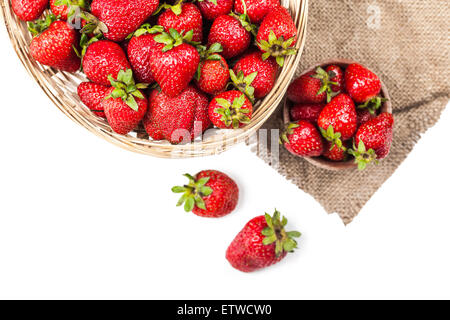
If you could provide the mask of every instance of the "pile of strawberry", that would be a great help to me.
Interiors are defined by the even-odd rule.
[[[288,99],[294,103],[290,111],[291,123],[287,124],[281,139],[287,150],[298,156],[305,157],[323,157],[331,161],[349,161],[352,156],[360,169],[364,170],[369,163],[383,159],[388,155],[392,143],[394,120],[392,114],[378,111],[386,99],[380,96],[381,88],[381,80],[372,72],[359,64],[353,63],[344,70],[338,65],[329,65],[324,68],[319,67],[315,70],[301,76],[292,83],[288,89]]]
[[[28,23],[33,36],[30,46],[30,53],[39,63],[67,72],[83,71],[90,81],[79,84],[78,94],[82,102],[97,116],[106,118],[112,129],[118,134],[127,134],[142,123],[149,136],[157,141],[165,139],[173,143],[190,142],[212,125],[219,128],[236,129],[244,126],[251,121],[255,102],[268,94],[274,86],[279,67],[283,65],[285,56],[294,54],[297,30],[288,10],[281,6],[279,0],[201,0],[190,2],[179,0],[174,3],[161,3],[157,0],[94,0],[90,3],[84,0],[12,0],[12,8],[19,18],[25,21],[32,21],[42,16],[49,4],[52,11],[42,19]]]

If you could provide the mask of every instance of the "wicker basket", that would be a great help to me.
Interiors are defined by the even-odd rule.
[[[12,11],[10,0],[1,0],[2,15],[10,38],[16,52],[24,66],[56,106],[70,118],[97,135],[114,144],[131,151],[164,158],[205,156],[222,152],[235,144],[243,141],[256,132],[275,110],[281,101],[299,62],[305,41],[308,6],[308,0],[281,0],[282,5],[290,9],[298,30],[298,40],[296,46],[298,53],[287,58],[273,89],[265,99],[257,105],[251,123],[241,130],[216,130],[204,137],[202,141],[184,145],[172,145],[165,141],[152,141],[145,133],[136,131],[126,135],[120,135],[113,132],[105,120],[95,116],[90,110],[81,103],[77,95],[77,87],[79,83],[86,80],[84,74],[80,73],[72,74],[56,70],[39,64],[29,55],[28,48],[31,38],[25,22],[21,22]]]

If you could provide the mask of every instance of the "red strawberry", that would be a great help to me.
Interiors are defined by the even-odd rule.
[[[335,93],[339,93],[343,92],[345,87],[344,82],[344,76],[345,76],[343,71],[342,68],[336,65],[331,65],[327,67],[326,68],[325,70],[327,74],[328,74],[330,83],[337,83],[330,86],[331,92]]]
[[[90,24],[86,29],[86,33],[95,29],[97,31],[101,31],[106,38],[113,41],[120,42],[133,32],[155,12],[159,4],[159,0],[136,0],[132,1],[128,0],[93,0],[91,7],[91,14],[85,14]]]
[[[316,157],[322,155],[324,147],[322,138],[319,132],[315,126],[311,123],[303,120],[299,120],[299,121],[287,124],[285,133],[281,137],[280,143],[284,143],[285,148],[290,152],[295,155],[303,157]]]
[[[176,205],[181,206],[184,202],[184,208],[187,213],[191,211],[195,214],[202,217],[215,218],[222,217],[232,212],[235,208],[238,202],[239,194],[239,190],[237,184],[228,176],[220,171],[212,170],[206,170],[200,172],[194,176],[187,174],[184,175],[189,179],[189,183],[184,186],[177,186],[172,188],[173,193],[184,193]]]
[[[165,122],[165,118],[164,115],[172,111],[168,106],[168,104],[157,102],[160,99],[164,102],[170,99],[157,89],[151,91],[149,96],[148,107],[148,111],[144,117],[143,122],[144,127],[150,138],[154,140],[164,140],[165,136],[157,121],[161,122],[161,118]],[[166,99],[162,99],[158,97],[161,93]],[[163,115],[157,119],[159,112]],[[158,111],[159,106],[163,111],[161,112]],[[153,118],[157,118],[156,122]]]
[[[101,85],[91,82],[81,82],[77,89],[78,95],[83,103],[96,115],[100,117],[106,117],[102,108],[101,103],[106,97],[109,93],[110,87],[105,86]]]
[[[81,62],[74,49],[75,48],[79,49],[79,36],[77,32],[64,21],[53,21],[56,19],[54,15],[49,15],[43,20],[29,25],[30,30],[34,36],[30,45],[30,54],[39,62],[44,65],[50,66],[63,71],[72,72],[79,70]]]
[[[193,91],[187,88],[176,97],[170,97],[156,89],[151,92],[149,99],[149,110],[144,119],[143,123],[149,136],[156,140],[166,139],[174,144],[191,141],[191,129],[193,125],[194,117],[194,110],[196,101]]]
[[[233,7],[233,0],[198,0],[198,6],[201,12],[205,19],[210,20],[214,20],[222,15],[228,15],[232,11]]]
[[[100,40],[89,45],[83,58],[83,70],[87,77],[93,82],[104,85],[110,85],[109,75],[116,79],[120,70],[126,70],[131,68],[131,67],[123,50],[118,43],[107,40]]]
[[[265,60],[262,59],[262,52],[256,51],[243,56],[236,64],[233,73],[231,73],[233,82],[238,89],[247,94],[251,101],[253,98],[260,99],[266,96],[271,91],[274,86],[278,70],[278,66],[275,60],[272,58]]]
[[[207,116],[208,98],[192,86],[188,86],[180,95],[171,98],[156,89],[151,92],[149,99],[149,110],[144,119],[144,126],[149,136],[156,140],[166,139],[175,144],[189,141],[198,136],[208,128],[211,123]]]
[[[271,56],[275,57],[279,65],[283,67],[285,56],[295,54],[297,50],[294,48],[297,38],[297,29],[293,20],[289,12],[286,8],[280,6],[275,9],[271,10],[265,17],[261,24],[256,38],[259,48],[264,52],[263,59],[266,59]]]
[[[59,16],[59,18],[65,21],[69,20],[68,19],[68,16],[73,16],[76,12],[77,8],[78,10],[85,9],[86,5],[85,0],[50,0],[50,6],[51,10],[54,15]]]
[[[37,19],[41,16],[48,5],[49,0],[11,0],[12,8],[14,12],[21,20],[26,21],[33,21]]]
[[[116,81],[110,75],[109,77],[112,86],[107,93],[107,97],[101,102],[100,106],[104,111],[109,124],[115,133],[124,134],[124,135],[136,128],[136,127],[143,118],[147,110],[147,100],[140,89],[144,89],[148,86],[144,84],[135,84],[131,68],[125,71],[121,70],[118,74]]]
[[[156,47],[157,43],[154,39],[157,34],[163,31],[162,26],[156,26],[152,27],[148,24],[143,24],[134,34],[127,46],[128,57],[136,79],[139,82],[151,84],[155,81],[150,66],[150,61]]]
[[[293,239],[302,236],[298,231],[286,232],[284,229],[287,223],[286,217],[281,218],[279,213],[276,209],[272,217],[266,213],[264,216],[259,216],[248,222],[231,243],[226,252],[226,258],[233,267],[243,272],[252,272],[272,265],[282,260],[287,254],[297,248],[297,242]]]
[[[206,51],[206,47],[202,47],[205,49],[201,53],[201,61],[199,65],[195,79],[197,86],[204,92],[209,94],[216,95],[224,91],[230,78],[229,69],[227,62],[219,53],[223,50],[220,44],[217,43],[210,46]]]
[[[312,123],[317,123],[320,114],[323,109],[326,105],[327,104],[298,104],[294,106],[293,106],[290,111],[291,119],[294,121],[303,120],[308,121]]]
[[[167,9],[159,16],[158,21],[158,25],[162,25],[167,33],[170,29],[174,29],[180,33],[184,32],[185,33],[191,30],[193,31],[192,41],[197,42],[201,42],[203,38],[203,21],[201,13],[199,9],[194,4],[190,3],[185,3],[179,2],[173,6],[165,4],[163,7]]]
[[[150,60],[150,65],[152,73],[156,81],[160,86],[163,92],[170,97],[174,97],[180,94],[189,84],[196,72],[200,61],[200,57],[198,51],[192,46],[182,41],[190,41],[192,38],[192,30],[188,32],[183,36],[179,34],[176,30],[170,29],[169,34],[164,32],[154,37],[157,44]]]
[[[342,142],[352,138],[357,128],[357,118],[355,106],[351,98],[346,94],[342,93],[332,99],[330,103],[327,104],[320,114],[318,121],[318,125],[323,135],[328,141],[332,141],[340,147],[342,146]]]
[[[332,91],[339,86],[338,82],[333,81],[332,78],[335,77],[340,80],[334,70],[326,71],[319,67],[315,70],[307,73],[294,80],[288,88],[287,94],[289,99],[295,103],[317,104],[329,101],[340,92],[338,91]]]
[[[347,150],[348,150],[347,146],[344,146],[340,147],[336,145],[333,145],[333,142],[327,141],[325,143],[323,156],[328,159],[335,162],[344,161],[346,160],[348,155]]]
[[[272,10],[273,10],[280,6],[280,0],[244,0],[235,0],[235,11],[242,14],[245,13],[249,16],[251,23],[261,23],[266,15]]]
[[[224,92],[218,95],[210,102],[208,111],[209,117],[213,124],[219,128],[228,129],[237,129],[243,127],[250,122],[252,115],[252,104],[244,94],[236,90]]]
[[[364,67],[358,64],[352,64],[348,66],[345,72],[345,86],[346,90],[353,100],[357,103],[365,103],[371,100],[377,96],[380,92],[381,88],[381,82],[379,78],[372,72]]]
[[[299,77],[292,82],[288,88],[287,93],[288,99],[295,103],[321,103],[326,101],[326,92],[322,92],[321,94],[318,94],[322,86],[321,80],[313,77],[317,72],[312,71]]]
[[[375,160],[380,160],[385,158],[389,153],[393,137],[394,118],[392,114],[386,113],[381,113],[379,116],[364,123],[358,130],[355,140],[356,149],[349,151],[355,158],[355,162],[358,163],[358,169],[363,170],[367,165],[367,164]]]
[[[209,33],[208,40],[208,44],[209,46],[215,43],[220,43],[223,48],[222,56],[226,59],[229,59],[238,56],[246,51],[250,44],[251,40],[251,32],[247,30],[250,27],[243,27],[244,22],[233,16],[227,15],[222,15],[215,19]]]
[[[199,136],[209,128],[212,124],[208,114],[209,102],[208,97],[197,90],[193,86],[191,89],[194,93],[195,97],[194,116],[194,121],[193,126],[191,129],[191,138],[194,139]]]
[[[357,126],[359,127],[366,122],[376,117],[376,114],[372,113],[371,113],[369,109],[357,109]]]

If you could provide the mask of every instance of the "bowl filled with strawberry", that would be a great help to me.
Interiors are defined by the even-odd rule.
[[[299,62],[306,36],[307,0],[208,0],[198,1],[178,0],[165,2],[158,0],[70,0],[2,0],[2,13],[13,45],[23,64],[58,108],[75,121],[101,137],[131,151],[162,157],[192,157],[219,153],[254,134],[275,110],[280,103]]]
[[[281,142],[288,151],[323,169],[334,170],[358,169],[363,170],[371,163],[376,163],[388,156],[392,142],[394,125],[394,119],[392,113],[392,106],[387,88],[378,76],[372,71],[359,63],[349,60],[337,59],[323,62],[307,70],[292,82],[288,89],[284,105],[283,115],[285,127],[281,135]]]

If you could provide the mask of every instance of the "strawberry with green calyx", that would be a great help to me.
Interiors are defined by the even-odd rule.
[[[324,130],[324,129],[319,127],[319,129],[323,137],[329,142],[330,146],[330,150],[334,148],[336,148],[339,150],[344,150],[344,148],[345,148],[341,139],[342,135],[340,132],[335,132],[333,126],[331,125],[326,129],[328,130]]]
[[[333,135],[327,135],[326,138],[330,141],[339,139],[345,141],[353,137],[357,129],[357,118],[356,109],[353,101],[346,93],[341,93],[335,97],[325,106],[320,115],[318,121],[318,126],[328,134],[332,125],[333,130]],[[337,134],[341,134],[337,137],[335,135]]]
[[[258,29],[256,25],[252,23],[251,19],[250,18],[247,13],[247,7],[245,2],[243,2],[243,6],[242,9],[243,9],[240,13],[236,13],[232,12],[229,15],[234,17],[238,20],[239,20],[242,26],[255,37],[257,36],[257,31]]]
[[[241,21],[235,17],[230,15],[222,15],[215,19],[211,27],[208,37],[208,45],[212,45],[214,43],[220,43],[223,48],[222,56],[227,60],[242,54],[249,48],[251,41],[251,33],[243,26]]]
[[[193,176],[189,174],[183,175],[189,179],[189,183],[183,186],[176,186],[172,188],[172,193],[183,193],[176,206],[184,205],[185,212],[192,212],[197,215],[203,217],[215,218],[222,217],[232,212],[235,208],[238,202],[239,196],[239,189],[236,183],[228,175],[216,170],[204,170]]]
[[[163,4],[162,6],[165,10],[158,18],[158,25],[162,25],[167,33],[171,29],[176,29],[179,33],[186,32],[192,29],[193,33],[192,41],[197,42],[201,42],[203,38],[203,19],[200,11],[197,6],[191,3],[183,3],[183,0],[179,0],[175,5]]]
[[[85,10],[87,7],[85,0],[50,0],[50,7],[53,14],[60,17],[60,19],[67,21],[72,23],[74,18],[76,14],[81,12],[81,10]]]
[[[197,4],[205,19],[210,20],[214,20],[218,17],[223,15],[227,15],[232,12],[233,6],[233,0],[198,0]]]
[[[315,126],[311,123],[303,120],[299,120],[299,121],[287,124],[283,133],[280,138],[280,144],[284,144],[285,148],[291,153],[298,156],[303,157],[317,157],[323,154],[324,147],[323,140],[319,132]]]
[[[318,93],[324,85],[321,80],[313,76],[318,75],[314,70],[302,75],[294,80],[289,86],[287,92],[287,96],[289,100],[295,103],[308,104],[314,104],[325,103],[327,99],[326,92]]]
[[[143,118],[147,110],[147,99],[140,90],[148,88],[146,84],[136,84],[133,78],[132,69],[127,69],[126,71],[122,70],[118,73],[117,79],[114,79],[111,75],[107,77],[110,79],[112,88],[108,92],[106,98],[102,101],[101,106],[104,110],[108,122],[113,130],[117,133],[122,134],[126,134],[133,130]]]
[[[389,153],[392,142],[393,136],[394,119],[392,114],[386,113],[382,113],[376,117],[370,120],[361,125],[355,136],[355,144],[354,149],[349,152],[355,157],[355,161],[361,170],[365,168],[368,164],[376,159],[379,160],[384,159]]]
[[[280,0],[235,0],[234,2],[235,8],[235,12],[242,13],[246,12],[250,19],[254,23],[261,23],[264,18],[267,14],[270,11],[277,8],[280,4]]]
[[[127,47],[128,58],[133,70],[136,81],[150,84],[155,81],[150,67],[150,62],[157,43],[154,39],[156,35],[164,31],[163,26],[152,26],[149,24],[144,24],[130,36],[130,40]]]
[[[128,36],[127,39],[131,39],[134,37],[139,37],[143,35],[150,34],[156,34],[164,32],[164,27],[157,25],[152,26],[150,23],[146,23],[142,25],[135,31]]]
[[[315,70],[309,72],[299,77],[292,82],[288,88],[287,94],[289,99],[290,100],[296,103],[305,103],[305,104],[329,102],[343,90],[343,76],[342,69],[337,66],[331,65],[324,70],[323,68],[319,67]]]
[[[321,86],[319,90],[315,95],[319,96],[323,93],[326,93],[327,98],[326,99],[327,102],[330,102],[332,98],[339,94],[341,92],[339,91],[333,91],[333,87],[339,86],[338,82],[333,81],[331,80],[337,76],[337,75],[334,71],[330,71],[328,72],[323,69],[324,68],[318,67],[315,72],[316,72],[312,77],[321,81]]]
[[[285,57],[289,55],[294,55],[298,50],[294,48],[297,38],[297,29],[288,10],[281,6],[269,12],[265,17],[261,24],[256,38],[258,47],[264,52],[263,57],[264,61],[271,56],[275,57],[278,64],[282,67],[284,64]]]
[[[285,58],[286,56],[293,55],[297,52],[297,49],[291,48],[295,41],[295,38],[291,38],[286,41],[281,37],[277,40],[275,33],[271,30],[268,37],[268,40],[261,40],[258,43],[259,48],[264,52],[263,56],[262,56],[264,60],[269,58],[271,56],[275,57],[277,62],[280,67],[283,67]]]
[[[83,33],[81,33],[80,40],[79,44],[80,44],[81,51],[76,50],[76,53],[78,57],[83,60],[84,57],[86,53],[86,51],[90,44],[103,39],[103,35],[100,33],[96,35],[90,35]],[[83,71],[83,68],[81,68],[81,71]]]
[[[226,61],[219,53],[223,51],[223,49],[220,43],[214,43],[208,48],[205,46],[198,46],[197,48],[200,54],[200,61],[195,77],[195,81],[198,87],[204,92],[209,94],[216,95],[224,91],[230,78],[228,65]]]
[[[363,104],[374,98],[378,96],[380,92],[382,87],[380,78],[377,75],[360,64],[355,63],[349,65],[345,71],[345,88],[348,93],[353,100],[358,104]]]
[[[96,18],[88,20],[90,24],[97,25],[107,39],[118,42],[122,41],[131,33],[137,29],[154,13],[159,4],[159,0],[113,0],[93,0],[91,6],[91,17]]]
[[[28,22],[27,25],[28,31],[30,31],[33,37],[35,37],[42,33],[47,29],[49,28],[52,23],[57,21],[57,17],[53,14],[49,14],[44,17],[44,18],[36,20],[32,22]]]
[[[237,14],[233,12],[231,12],[230,15],[231,16],[238,20],[244,29],[251,33],[252,35],[256,37],[257,35],[257,31],[258,29],[256,25],[252,24],[248,16],[245,12],[241,14]]]
[[[293,231],[289,232],[285,231],[285,227],[288,221],[285,217],[281,218],[281,213],[276,210],[272,216],[267,214],[254,218],[248,222],[231,243],[226,252],[226,258],[233,267],[238,270],[244,272],[252,272],[270,266],[279,262],[286,257],[287,254],[292,252],[296,249],[298,245],[295,239],[301,236],[301,232]]]
[[[245,126],[250,122],[252,115],[252,104],[248,98],[242,92],[235,90],[224,92],[218,95],[210,102],[208,110],[209,117],[213,124],[219,128],[226,129],[237,129]]]
[[[255,89],[252,85],[253,82],[256,78],[258,74],[256,71],[252,73],[247,76],[244,76],[244,73],[241,69],[236,75],[235,72],[231,69],[230,68],[229,72],[232,83],[236,89],[237,89],[246,95],[249,100],[253,103],[255,102]]]
[[[108,27],[94,15],[84,10],[83,9],[80,13],[81,20],[82,18],[84,22],[83,28],[82,26],[81,31],[81,33],[86,35],[97,36],[102,36],[106,33],[108,32]]]
[[[202,45],[198,45],[197,47],[198,53],[199,51],[201,61],[208,60],[220,60],[220,58],[219,53],[223,52],[223,48],[221,44],[219,43],[214,43],[209,46],[209,47]],[[200,69],[197,70],[200,71]]]
[[[99,40],[88,44],[87,49],[82,51],[85,52],[83,57],[82,64],[83,70],[88,79],[96,83],[107,86],[110,85],[109,75],[116,79],[120,70],[124,70],[131,69],[131,66],[124,51],[120,45],[110,40]],[[94,40],[90,39],[88,43]]]
[[[60,70],[70,72],[77,72],[80,68],[81,61],[76,52],[79,47],[79,35],[73,28],[64,21],[56,21],[55,15],[47,15],[44,19],[28,23],[28,28],[34,36],[30,44],[30,53],[33,58],[40,63],[54,68]]]
[[[325,68],[325,71],[329,74],[330,80],[331,81],[338,84],[334,85],[331,85],[331,89],[333,93],[334,92],[339,93],[344,91],[345,87],[345,75],[343,70],[340,66],[336,65],[330,65]]]
[[[367,167],[367,165],[373,162],[378,163],[377,156],[374,150],[373,149],[369,149],[367,150],[363,141],[360,141],[357,148],[354,144],[353,149],[349,149],[348,151],[355,159],[355,163],[359,164],[358,165],[358,170],[362,171],[363,170]]]
[[[102,118],[106,118],[104,111],[101,106],[101,102],[105,99],[108,94],[111,88],[106,86],[101,85],[91,82],[82,82],[77,88],[77,92],[80,99],[94,114]]]
[[[111,93],[106,99],[113,98],[121,98],[129,107],[135,111],[138,111],[138,106],[135,98],[146,99],[142,93],[139,89],[146,89],[149,85],[140,83],[136,84],[133,78],[133,74],[131,68],[125,71],[120,69],[116,81],[111,75],[107,76],[111,83],[111,86],[115,88]]]
[[[238,75],[239,81],[233,81],[234,83],[240,90],[252,87],[251,91],[253,91],[251,96],[257,99],[263,99],[273,88],[275,83],[278,70],[278,65],[275,60],[276,59],[271,58],[264,60],[262,58],[262,53],[258,50],[247,53],[238,60],[233,69],[234,73]]]
[[[206,206],[204,201],[202,197],[209,196],[214,191],[209,187],[204,185],[209,181],[210,177],[206,177],[202,178],[197,181],[192,175],[188,174],[183,175],[189,179],[189,184],[182,186],[176,186],[172,188],[172,192],[177,193],[184,193],[178,202],[176,206],[181,206],[184,202],[184,210],[187,212],[191,212],[194,208],[196,206],[201,209],[206,210]]]
[[[182,13],[182,7],[184,0],[179,0],[177,1],[170,1],[170,3],[161,3],[157,9],[153,14],[153,16],[155,16],[159,14],[164,10],[166,9],[170,9],[172,12],[178,16]],[[174,4],[169,4],[172,3]]]
[[[170,29],[168,33],[164,32],[155,36],[154,39],[157,43],[150,60],[150,66],[153,76],[165,94],[171,97],[174,97],[181,93],[188,85],[197,71],[200,60],[200,56],[197,50],[193,45],[198,45],[192,41],[193,31],[191,30],[184,34],[180,34],[174,29]]]
[[[377,111],[378,110],[379,110],[383,103],[388,101],[388,99],[380,97],[377,96],[377,97],[371,99],[365,102],[364,104],[360,105],[357,106],[358,109],[366,109],[373,115],[375,115]]]
[[[347,146],[344,145],[340,148],[339,148],[331,142],[327,141],[326,140],[324,147],[323,157],[324,157],[332,161],[338,162],[347,160],[348,156],[347,150],[348,150]]]
[[[179,32],[174,29],[169,29],[169,32],[163,32],[157,36],[156,41],[161,44],[166,45],[162,47],[162,52],[166,52],[172,50],[173,48],[185,43],[196,46],[201,44],[200,43],[193,41],[193,31],[191,30],[184,32]]]

